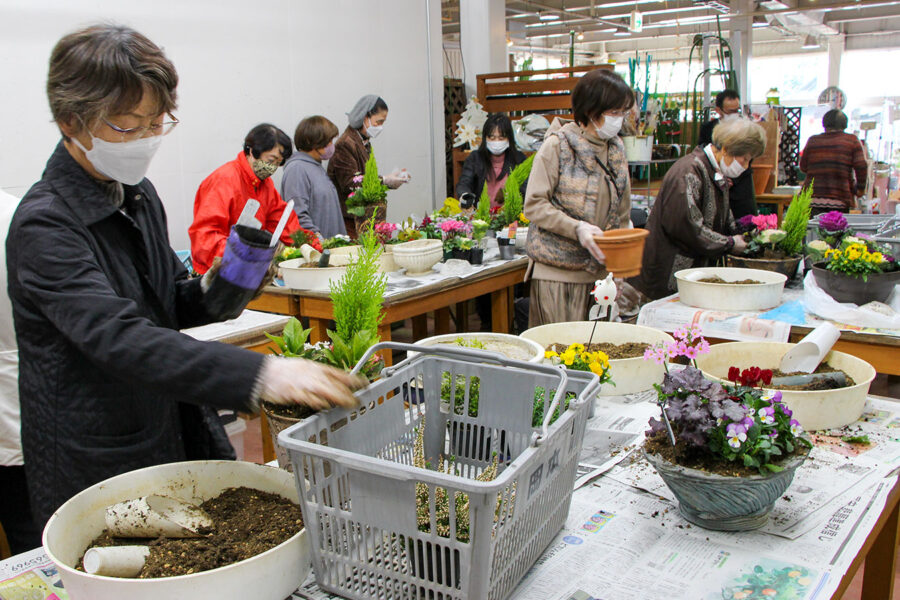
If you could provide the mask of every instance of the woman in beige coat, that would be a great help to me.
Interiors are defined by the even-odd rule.
[[[536,156],[528,183],[523,213],[531,221],[525,249],[530,259],[528,275],[531,280],[529,327],[556,322],[587,320],[590,305],[590,292],[596,280],[605,278],[604,256],[592,239],[605,230],[630,227],[630,180],[622,140],[617,136],[625,115],[634,105],[634,94],[623,79],[612,71],[596,70],[585,74],[572,91],[573,122],[556,118]]]

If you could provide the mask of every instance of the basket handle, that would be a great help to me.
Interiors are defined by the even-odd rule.
[[[537,363],[532,363],[510,359],[500,354],[474,349],[449,347],[445,348],[393,342],[380,342],[370,347],[350,373],[357,375],[373,354],[383,349],[398,350],[426,355],[444,356],[466,360],[477,359],[481,362],[488,362],[500,365],[531,370],[540,372],[558,377],[559,381],[554,398],[549,408],[545,413],[540,434],[535,434],[532,439],[532,444],[538,446],[547,435],[551,417],[557,409],[568,383],[568,379],[565,369],[559,365],[555,367]],[[396,367],[388,367],[381,372],[388,377]]]

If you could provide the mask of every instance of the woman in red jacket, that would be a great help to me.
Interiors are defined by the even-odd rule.
[[[273,233],[286,206],[271,179],[271,175],[292,155],[291,139],[283,131],[271,124],[263,123],[253,128],[246,136],[242,152],[233,160],[218,168],[202,182],[195,197],[193,222],[189,229],[193,267],[201,275],[211,267],[214,258],[222,256],[231,227],[237,222],[248,200],[256,200],[260,206],[255,215],[262,229]],[[290,235],[300,227],[296,215],[292,210],[281,238],[282,243],[291,244]]]

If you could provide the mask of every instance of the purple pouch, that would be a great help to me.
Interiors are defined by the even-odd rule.
[[[272,235],[268,232],[262,231],[239,225],[234,225],[227,240],[218,277],[237,287],[249,290],[256,290],[263,280],[275,254],[276,247],[269,247]]]

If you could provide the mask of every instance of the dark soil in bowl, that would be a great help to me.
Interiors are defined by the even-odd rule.
[[[772,385],[764,386],[768,389],[773,389],[797,391],[819,391],[839,389],[856,385],[856,383],[850,375],[825,363],[821,363],[813,373],[820,373],[843,372],[846,379],[846,385],[841,385],[834,381],[830,380],[817,380],[805,385],[783,386],[776,386]],[[799,372],[789,373],[784,373],[776,368],[773,372],[773,377],[780,377],[794,375],[805,375],[806,373]]]
[[[678,443],[673,448],[664,432],[661,432],[645,439],[644,450],[651,454],[655,454],[672,463],[685,467],[727,477],[744,477],[760,475],[759,470],[755,468],[746,467],[742,463],[717,460],[685,444]],[[798,443],[795,452],[782,459],[782,463],[789,458],[806,452]],[[675,435],[677,441],[678,432],[676,427]]]
[[[750,279],[734,281],[727,281],[718,276],[710,276],[712,277],[707,277],[697,280],[699,282],[719,284],[736,284],[740,285],[761,284],[765,282]]]
[[[277,495],[244,487],[227,489],[218,496],[204,502],[201,506],[214,522],[214,531],[203,537],[182,539],[159,538],[155,539],[112,538],[105,530],[90,546],[150,545],[150,554],[138,578],[147,579],[191,574],[226,566],[255,556],[277,546],[296,534],[303,528],[301,509],[298,505]],[[80,560],[77,569],[84,571]]]
[[[651,345],[646,343],[627,343],[623,344],[603,343],[593,343],[585,346],[586,351],[591,352],[601,351],[608,355],[609,359],[623,359],[639,357],[643,357],[645,350]],[[545,349],[554,351],[560,354],[566,350],[568,346],[567,344],[553,343]]]

